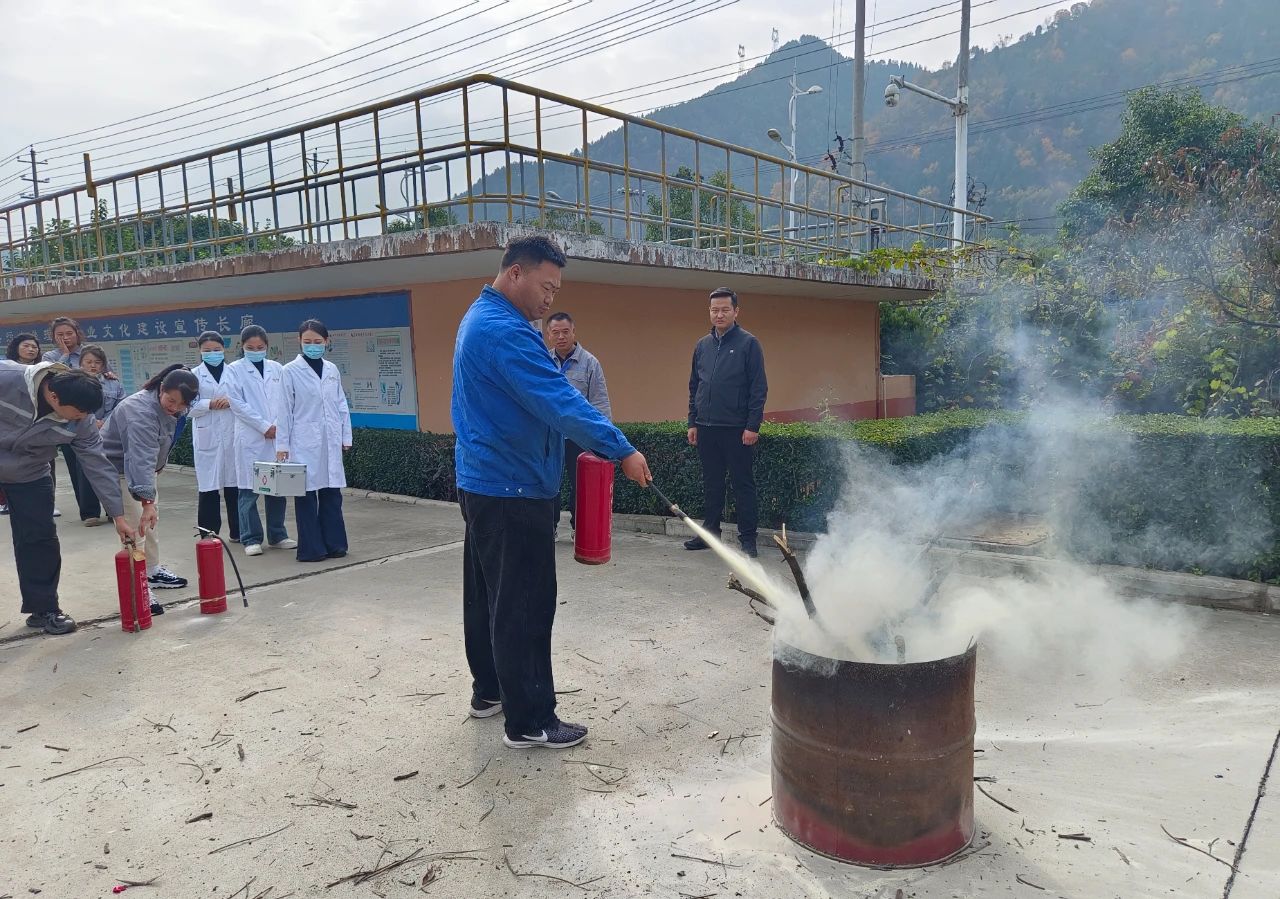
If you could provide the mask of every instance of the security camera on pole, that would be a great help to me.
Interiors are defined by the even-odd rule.
[[[796,102],[798,97],[819,94],[823,90],[821,86],[814,85],[805,90],[800,90],[797,85],[796,76],[793,72],[790,82],[791,95],[789,101],[790,144],[783,142],[780,132],[774,128],[767,129],[767,137],[780,144],[787,153],[793,165],[797,163],[796,142]],[[791,208],[788,217],[788,233],[795,234],[795,194],[799,171],[792,169],[788,198],[788,204]]]
[[[964,241],[968,186],[967,161],[968,117],[968,79],[970,12],[971,0],[962,0],[961,46],[957,64],[957,94],[955,98],[951,98],[905,80],[902,76],[893,76],[884,93],[885,105],[892,108],[900,104],[900,90],[908,90],[943,103],[950,107],[956,123],[955,154],[955,191],[952,236],[954,246],[962,246]]]

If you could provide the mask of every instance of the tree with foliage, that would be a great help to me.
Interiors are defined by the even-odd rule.
[[[750,203],[733,195],[741,189],[732,184],[726,171],[717,171],[708,180],[698,176],[687,166],[680,166],[672,181],[691,185],[668,187],[664,198],[661,194],[647,196],[648,216],[665,220],[668,224],[648,223],[645,230],[645,240],[701,249],[718,249],[754,255],[758,251],[757,218]],[[697,194],[697,222],[694,216],[694,195]]]
[[[428,207],[425,223],[425,228],[451,227],[458,224],[457,217],[448,207],[436,205]],[[411,219],[398,217],[388,223],[387,233],[400,233],[424,230],[424,220],[421,212],[415,212]]]

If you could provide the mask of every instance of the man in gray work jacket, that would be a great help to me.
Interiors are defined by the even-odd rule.
[[[588,403],[611,422],[612,416],[605,377],[600,361],[577,342],[574,319],[566,312],[556,312],[547,319],[547,339],[551,346],[554,362],[570,383],[587,399]],[[569,506],[571,527],[576,527],[576,460],[584,449],[566,437],[564,457],[569,479]],[[559,522],[560,508],[556,503],[556,521]]]
[[[81,370],[72,371],[60,363],[43,362],[28,366],[6,361],[0,363],[0,487],[8,497],[13,544],[23,612],[29,614],[27,625],[50,634],[64,634],[75,630],[75,621],[60,611],[58,593],[61,563],[60,546],[53,516],[54,496],[50,465],[59,446],[70,445],[76,452],[85,476],[123,539],[133,540],[135,530],[124,520],[121,493],[115,469],[103,454],[102,442],[93,413],[102,403],[102,389],[95,377]]]
[[[695,345],[689,389],[688,441],[697,447],[703,470],[706,529],[719,537],[724,508],[726,474],[732,480],[739,540],[744,554],[757,557],[757,500],[752,465],[767,398],[767,383],[762,349],[758,339],[738,325],[739,301],[735,291],[721,287],[710,293],[711,331]],[[686,550],[708,549],[703,539],[695,537],[684,544]]]

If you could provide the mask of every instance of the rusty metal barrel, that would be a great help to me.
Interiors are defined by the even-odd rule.
[[[973,836],[973,740],[976,726],[974,700],[976,646],[957,656],[924,662],[881,664],[826,659],[780,644],[775,649],[772,688],[772,804],[776,825],[795,842],[832,859],[868,866],[915,867],[939,862],[967,847]]]

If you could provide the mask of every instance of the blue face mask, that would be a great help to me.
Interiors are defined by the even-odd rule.
[[[224,352],[220,351],[212,352],[201,352],[202,361],[208,365],[216,367],[224,363],[225,356]]]
[[[265,350],[258,351],[254,350],[245,350],[243,354],[245,359],[246,359],[252,363],[260,363],[265,361],[267,356],[267,351]]]
[[[323,357],[326,351],[326,346],[323,344],[303,344],[302,351],[305,356],[310,359],[319,359]]]

